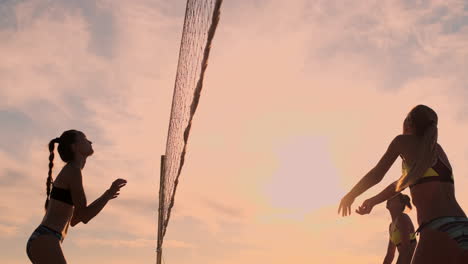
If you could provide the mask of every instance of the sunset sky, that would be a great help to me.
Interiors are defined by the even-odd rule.
[[[387,229],[391,219],[383,205],[376,207],[370,216],[340,217],[337,213],[339,200],[378,161],[392,139],[401,132],[403,120],[412,107],[421,103],[432,107],[439,114],[439,142],[445,149],[453,166],[458,200],[464,210],[468,207],[468,1],[444,0],[345,1],[341,0],[224,0],[220,21],[214,41],[199,107],[195,116],[174,209],[165,239],[164,263],[220,264],[347,263],[371,264],[383,261],[388,240]],[[0,5],[0,155],[0,234],[1,262],[7,264],[29,263],[25,251],[26,241],[43,218],[48,164],[48,142],[68,129],[82,130],[93,143],[95,154],[89,158],[83,173],[85,190],[89,204],[101,195],[117,177],[129,180],[119,198],[111,201],[95,219],[70,229],[62,247],[69,263],[155,263],[157,208],[160,155],[164,154],[185,6],[183,0],[80,0],[1,0]],[[400,176],[401,161],[397,160],[382,182],[357,199],[352,209]],[[54,178],[63,165],[56,154]],[[415,209],[408,213],[417,225]]]

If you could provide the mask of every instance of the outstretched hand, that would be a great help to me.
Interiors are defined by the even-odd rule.
[[[355,199],[355,197],[354,197],[348,193],[348,194],[343,197],[340,203],[338,211],[338,214],[340,214],[340,210],[343,217],[351,214],[351,206]]]
[[[370,199],[368,199],[364,201],[361,206],[357,207],[359,208],[355,210],[355,212],[361,215],[369,214],[370,213],[372,209],[375,205]]]
[[[112,199],[117,198],[120,193],[119,193],[121,188],[126,185],[127,181],[125,179],[121,179],[119,178],[113,182],[110,188],[106,191],[106,195],[109,200]]]

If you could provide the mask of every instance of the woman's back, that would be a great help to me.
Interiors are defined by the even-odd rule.
[[[47,210],[41,224],[42,224],[65,235],[69,224],[73,214],[74,209],[73,205],[67,203],[63,201],[55,199],[52,196],[49,202]],[[65,165],[57,176],[53,184],[53,188],[58,188],[65,191],[69,191],[71,187],[69,179],[70,175],[70,170],[80,170],[67,164]]]
[[[418,223],[421,224],[429,221],[435,218],[443,216],[465,216],[465,214],[459,205],[455,198],[454,183],[445,181],[430,181],[411,186],[410,190],[413,201],[413,203],[417,209],[417,213]],[[421,139],[419,137],[412,135],[404,135],[402,138],[402,143],[401,155],[404,163],[408,165],[413,164],[416,160],[418,148],[421,143]],[[439,162],[451,172],[452,168],[446,154],[441,146],[437,143],[436,148]]]

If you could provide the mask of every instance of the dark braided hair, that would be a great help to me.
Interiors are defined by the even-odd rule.
[[[53,183],[52,172],[54,156],[54,149],[55,143],[59,144],[58,147],[58,151],[61,158],[64,162],[68,162],[73,160],[74,156],[71,146],[71,144],[75,143],[76,137],[79,131],[73,130],[70,130],[63,132],[61,136],[50,141],[48,145],[49,151],[50,152],[49,159],[49,166],[48,175],[46,183],[46,195],[45,210],[47,210],[48,205],[50,198],[51,187]]]

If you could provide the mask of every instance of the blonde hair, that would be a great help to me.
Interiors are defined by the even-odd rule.
[[[417,156],[415,162],[411,165],[408,173],[400,178],[397,183],[396,190],[399,192],[413,184],[425,173],[427,169],[431,167],[437,158],[437,152],[436,148],[437,144],[438,129],[437,127],[438,117],[434,110],[424,105],[418,105],[412,109],[408,115],[407,120],[410,124],[412,129],[414,130],[414,134],[422,139],[418,147]]]

